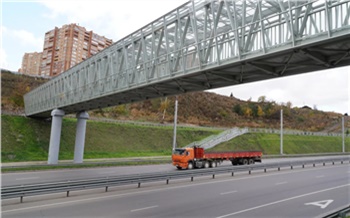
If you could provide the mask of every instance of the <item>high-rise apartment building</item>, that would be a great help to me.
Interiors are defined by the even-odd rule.
[[[22,60],[22,65],[20,71],[23,74],[35,75],[39,75],[40,71],[41,62],[42,56],[42,52],[38,53],[39,52],[35,52],[31,53],[25,53]]]
[[[41,63],[40,75],[45,76],[55,76],[67,70],[75,65],[100,51],[109,46],[113,43],[111,39],[108,39],[103,36],[100,36],[92,31],[88,31],[83,27],[79,26],[76,24],[68,24],[70,25],[65,25],[60,28],[56,28],[46,33],[45,36],[43,52]]]

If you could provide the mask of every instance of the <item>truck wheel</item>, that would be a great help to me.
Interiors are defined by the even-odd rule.
[[[209,162],[205,162],[204,164],[204,168],[209,168]]]
[[[215,161],[214,160],[211,164],[212,168],[218,167],[217,166],[217,162]]]
[[[248,159],[243,159],[242,162],[243,165],[247,165],[248,163]]]
[[[237,165],[238,163],[238,161],[237,160],[233,160],[231,161],[232,165]]]
[[[248,164],[251,165],[255,163],[253,159],[249,159]]]
[[[190,169],[188,170],[193,169],[193,164],[194,163],[190,162],[189,161],[187,169]]]

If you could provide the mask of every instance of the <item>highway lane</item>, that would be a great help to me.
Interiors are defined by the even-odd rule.
[[[291,169],[266,173],[254,171],[252,175],[242,174],[231,177],[227,175],[220,176],[215,179],[204,177],[191,182],[171,182],[170,185],[160,184],[147,185],[139,189],[135,188],[129,188],[117,189],[108,193],[78,194],[68,198],[61,198],[42,201],[34,201],[26,200],[23,204],[7,204],[3,202],[2,209],[2,217],[6,218],[15,217],[136,217],[248,217],[315,217],[333,210],[350,204],[350,164],[336,165]]]
[[[126,175],[144,173],[176,171],[176,168],[170,164],[163,164],[159,165],[133,166],[109,167],[78,169],[53,170],[49,171],[37,171],[33,172],[13,173],[8,173],[2,174],[2,186],[13,185],[17,185],[38,183],[58,181],[63,181],[79,179],[92,178],[97,178],[111,176]],[[332,156],[326,157],[310,157],[288,158],[264,159],[263,162],[266,163],[287,162],[290,161],[309,160],[327,158],[331,158]],[[222,164],[225,165],[232,165],[228,160]]]
[[[159,165],[131,166],[107,167],[76,169],[53,170],[45,171],[22,172],[18,173],[2,173],[1,177],[2,181],[2,186],[30,184],[72,180],[91,178],[98,178],[110,176],[137,174],[143,173],[162,172],[177,171],[177,169],[170,164],[161,164]],[[327,156],[323,157],[305,157],[285,158],[263,159],[263,163],[269,163],[284,162],[306,160],[320,159],[325,158],[340,157],[342,156]],[[221,165],[231,165],[230,161],[226,161]]]

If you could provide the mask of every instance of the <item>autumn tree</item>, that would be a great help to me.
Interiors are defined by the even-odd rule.
[[[257,116],[259,117],[263,117],[265,115],[263,109],[259,106],[261,105],[258,105],[257,110]]]
[[[251,108],[247,107],[245,108],[244,109],[244,115],[249,118],[252,116],[252,112]]]
[[[165,117],[166,111],[168,108],[170,104],[170,102],[167,97],[162,101],[161,100],[160,107],[160,111],[161,111],[163,115],[162,116],[162,121],[161,121],[163,124]]]
[[[266,101],[266,96],[261,96],[258,98],[258,102],[261,103],[265,103]]]

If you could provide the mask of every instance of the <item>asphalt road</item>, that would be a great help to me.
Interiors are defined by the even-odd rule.
[[[101,190],[96,190],[92,193],[76,193],[67,199],[64,195],[53,198],[31,201],[29,196],[23,203],[9,203],[6,200],[2,202],[2,217],[6,218],[15,217],[127,217],[163,217],[211,217],[215,218],[232,217],[318,217],[340,207],[344,207],[350,204],[350,164],[338,164],[334,165],[302,168],[286,169],[281,171],[255,172],[250,175],[243,173],[238,174],[233,177],[229,175],[222,175],[213,179],[206,177],[196,178],[194,182],[187,180],[172,182],[168,185],[157,183],[145,185],[140,188],[130,187],[120,187],[106,193]]]
[[[145,173],[177,171],[175,167],[170,164],[162,164],[160,165],[130,166],[108,167],[95,168],[75,169],[54,170],[44,171],[25,172],[17,173],[2,173],[1,178],[2,182],[2,186],[31,184],[73,180],[91,178],[98,178],[112,176],[125,175]],[[286,158],[263,159],[263,163],[289,162],[291,161],[308,160],[338,157],[342,156],[327,156],[325,157],[308,157]],[[232,162],[226,161],[221,165],[231,165]]]

